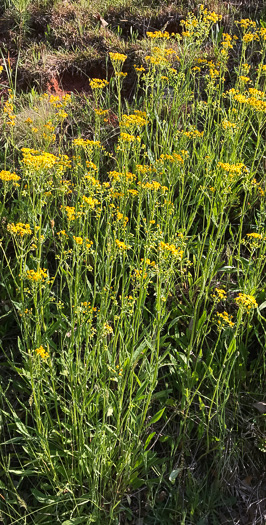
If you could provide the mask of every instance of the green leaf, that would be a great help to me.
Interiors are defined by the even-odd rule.
[[[136,393],[134,400],[135,403],[137,401],[145,398],[145,394],[144,396],[143,394],[147,386],[147,381],[143,383],[140,387]]]
[[[22,422],[13,410],[12,412],[13,417],[17,428],[20,432],[22,434],[28,438],[30,438],[31,437],[27,428]]]
[[[107,417],[108,417],[112,416],[114,411],[112,406],[109,406],[107,410],[107,415],[106,413]]]
[[[34,475],[38,475],[38,472],[34,470],[20,470],[10,469],[8,472],[14,475],[25,477]]]
[[[236,350],[236,341],[234,338],[230,343],[228,349],[228,354],[229,356],[233,354]]]
[[[73,518],[69,520],[64,521],[62,524],[63,525],[79,525],[77,524],[85,523],[84,519],[86,518],[84,517],[86,516],[82,517]]]
[[[197,326],[197,331],[201,331],[200,330],[205,321],[207,317],[207,312],[205,309],[202,315],[198,321]]]
[[[258,310],[259,308],[259,311],[264,310],[262,309],[266,308],[266,301],[265,301],[259,306]]]
[[[164,407],[156,413],[151,419],[149,422],[148,426],[150,426],[160,420],[165,410],[165,407]]]
[[[145,442],[144,449],[146,449],[152,439],[156,433],[157,432],[154,432],[150,433]]]
[[[36,489],[31,489],[31,492],[38,502],[46,504],[53,504],[58,503],[59,500],[57,496],[57,498],[52,498],[48,495],[43,494],[43,493]]]
[[[169,478],[170,482],[174,483],[176,479],[180,472],[182,472],[182,468],[178,468],[178,469],[173,470],[169,476]]]

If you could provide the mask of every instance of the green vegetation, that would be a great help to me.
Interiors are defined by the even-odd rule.
[[[0,428],[0,523],[49,525],[106,524],[128,525],[238,523],[248,514],[250,523],[263,523],[262,474],[266,449],[265,428],[266,264],[265,199],[266,29],[263,15],[229,21],[224,7],[217,13],[200,5],[192,11],[171,6],[171,19],[157,27],[146,27],[143,35],[130,23],[111,30],[104,22],[125,8],[141,28],[138,2],[115,5],[105,2],[88,9],[87,2],[31,2],[27,0],[12,0],[3,7],[3,20],[16,12],[13,40],[2,46],[2,81],[0,176],[1,321]],[[143,6],[142,17],[160,17],[170,7]],[[45,43],[36,40],[41,13],[45,20]],[[173,32],[167,29],[175,13]]]

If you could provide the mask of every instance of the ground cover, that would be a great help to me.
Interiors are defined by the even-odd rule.
[[[2,72],[0,179],[1,296],[0,309],[1,320],[0,521],[6,524],[155,524],[264,523],[266,511],[265,496],[265,319],[266,297],[265,279],[266,247],[265,216],[265,75],[266,28],[263,11],[253,9],[253,19],[238,17],[230,4],[202,6],[144,5],[142,15],[136,3],[111,5],[99,2],[93,9],[85,2],[11,2],[3,7]]]

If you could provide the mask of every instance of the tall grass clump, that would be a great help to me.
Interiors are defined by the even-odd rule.
[[[259,402],[265,373],[265,266],[266,244],[265,221],[265,54],[266,30],[249,19],[238,22],[235,35],[221,33],[209,52],[211,28],[220,22],[219,16],[200,7],[198,15],[190,14],[182,23],[182,35],[158,31],[147,33],[150,51],[134,67],[137,80],[136,95],[131,104],[123,102],[122,92],[126,54],[110,53],[115,75],[113,81],[91,79],[92,98],[86,101],[94,132],[65,140],[64,121],[75,122],[75,101],[73,96],[36,95],[27,116],[11,93],[3,105],[1,121],[6,146],[1,173],[1,267],[2,365],[5,372],[1,380],[1,440],[0,513],[3,524],[51,524],[124,523],[135,518],[132,498],[143,492],[151,510],[162,501],[167,523],[196,523],[208,511],[197,503],[197,479],[188,465],[195,453],[195,462],[204,460],[215,481],[218,490],[244,445],[239,432],[239,409],[242,392],[252,392]],[[232,456],[225,445],[236,435]],[[120,125],[113,129],[111,115],[115,114]],[[18,147],[18,132],[23,144]],[[263,446],[257,442],[258,455]]]

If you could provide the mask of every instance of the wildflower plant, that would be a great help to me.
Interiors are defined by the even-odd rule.
[[[128,57],[124,54],[116,52],[110,52],[109,55],[115,74],[115,82],[117,90],[118,104],[118,114],[119,120],[121,117],[121,110],[122,112],[121,103],[121,93],[123,78],[125,78],[127,74],[122,72],[123,65],[127,58]]]
[[[5,423],[2,458],[8,495],[12,493],[8,521],[27,520],[36,512],[36,521],[86,523],[111,523],[123,519],[130,491],[157,494],[158,485],[167,482],[165,472],[173,472],[177,484],[180,455],[184,460],[179,479],[187,471],[191,443],[199,442],[201,456],[221,461],[225,449],[219,446],[238,432],[232,421],[243,391],[257,392],[265,371],[265,220],[265,33],[252,21],[240,20],[236,36],[222,32],[214,44],[212,56],[207,55],[212,26],[222,23],[220,16],[200,6],[198,15],[192,12],[182,24],[182,36],[163,31],[148,32],[143,61],[136,64],[138,96],[125,103],[121,94],[127,55],[113,52],[109,55],[114,71],[114,81],[90,79],[91,94],[82,108],[90,113],[90,125],[70,138],[63,136],[64,120],[75,122],[71,108],[74,97],[44,94],[40,102],[49,108],[49,118],[37,125],[36,112],[24,119],[26,143],[4,158],[0,173],[2,277],[5,296],[0,307],[10,324],[12,348],[5,348],[6,369],[12,370],[10,382],[1,388]],[[9,97],[1,109],[4,128],[15,132],[18,120],[16,103]],[[118,117],[112,130],[107,120],[112,113],[112,95],[116,96]],[[237,48],[241,56],[229,79],[229,67]],[[22,507],[25,477],[33,490]],[[166,471],[162,468],[161,443],[165,452]],[[28,143],[28,136],[35,137],[36,147]],[[0,497],[0,512],[6,503]],[[257,53],[254,67],[251,53]],[[181,521],[177,510],[175,522]]]

